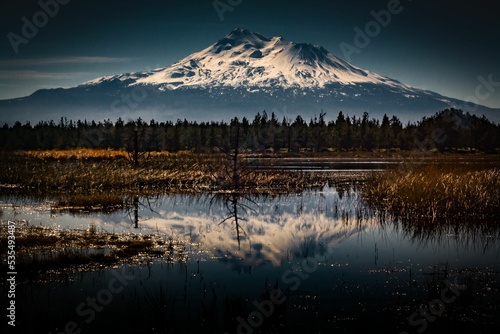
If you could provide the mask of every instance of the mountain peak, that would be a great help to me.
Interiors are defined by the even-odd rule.
[[[223,51],[229,50],[240,45],[244,45],[246,49],[251,48],[259,49],[272,40],[258,33],[252,32],[246,29],[236,28],[231,32],[223,38],[216,43],[213,47],[213,52],[217,54]]]
[[[264,41],[270,41],[270,39],[264,36],[259,33],[250,31],[248,29],[236,28],[228,34],[225,38],[238,39],[256,38],[260,39]]]
[[[247,29],[236,27],[238,28],[236,28],[230,32],[227,36],[231,36],[235,37],[238,36],[251,35],[252,33]]]

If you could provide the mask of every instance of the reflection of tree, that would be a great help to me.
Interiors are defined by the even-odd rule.
[[[347,193],[341,198],[337,192],[332,192],[327,197],[315,192],[305,194],[310,197],[303,212],[297,213],[298,209],[289,203],[282,213],[278,203],[271,205],[276,198],[272,196],[251,197],[240,194],[219,194],[212,198],[212,202],[219,200],[227,213],[218,222],[218,226],[228,222],[222,229],[210,229],[203,227],[202,242],[232,268],[238,270],[246,270],[246,268],[254,268],[267,264],[280,265],[284,261],[312,256],[326,256],[338,244],[364,231],[372,226],[370,212],[364,210],[362,203],[358,201],[355,193]]]
[[[227,211],[227,217],[218,223],[220,225],[227,222],[234,223],[236,232],[236,236],[238,243],[238,250],[240,250],[241,242],[241,233],[248,238],[247,234],[243,228],[239,223],[247,220],[239,215],[243,210],[246,214],[248,210],[256,211],[249,206],[245,204],[241,203],[241,199],[245,199],[257,205],[255,202],[246,196],[243,195],[236,192],[227,193],[227,194],[221,193],[218,197],[224,200]]]
[[[134,220],[135,226],[134,226],[137,230],[138,226],[138,222],[139,218],[138,213],[139,200],[138,196],[134,196],[133,202],[134,208]]]
[[[409,216],[401,217],[392,215],[383,211],[376,217],[382,227],[392,227],[397,231],[410,240],[425,245],[429,243],[441,243],[452,240],[457,244],[466,248],[480,245],[485,250],[500,240],[500,226],[496,219],[477,218],[474,220],[465,217],[461,219],[431,218],[413,217]]]
[[[236,193],[232,193],[226,200],[226,206],[228,210],[228,215],[223,221],[218,224],[222,224],[227,221],[233,221],[235,225],[236,232],[238,244],[238,248],[240,251],[240,231],[244,233],[246,236],[244,229],[240,226],[239,221],[244,221],[245,219],[238,216],[238,196]]]
[[[153,213],[160,215],[158,212],[153,209],[152,205],[152,201],[158,200],[160,196],[158,195],[154,198],[149,197],[151,196],[146,195],[142,197],[142,201],[140,200],[139,195],[135,194],[132,198],[128,200],[129,204],[127,206],[127,213],[130,219],[134,223],[134,228],[139,229],[139,207],[141,206],[146,208]],[[133,211],[133,218],[131,215],[131,211]]]

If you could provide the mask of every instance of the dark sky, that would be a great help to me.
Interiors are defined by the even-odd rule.
[[[359,48],[359,52],[346,56],[339,45],[345,43],[355,46],[356,27],[364,31],[367,23],[374,20],[370,12],[385,10],[394,0],[387,1],[333,0],[325,1],[309,0],[301,1],[221,0],[219,2],[236,4],[220,18],[213,4],[214,0],[187,0],[183,1],[153,0],[132,1],[124,0],[99,1],[95,0],[60,0],[58,13],[44,20],[38,0],[4,0],[0,6],[0,99],[29,95],[39,88],[70,87],[99,76],[152,69],[168,65],[215,42],[237,27],[246,28],[269,37],[281,36],[287,40],[321,45],[331,52],[355,65],[420,88],[432,90],[447,96],[474,101],[471,97],[478,98],[480,104],[500,108],[500,76],[500,21],[493,1],[474,1],[464,2],[448,1],[400,0],[400,13],[391,15],[391,22],[372,37],[367,45]],[[35,16],[40,24],[37,34],[26,39],[27,44],[19,44],[17,54],[9,40],[9,33],[22,37],[23,17],[32,23]],[[480,77],[495,84],[482,87],[476,94],[476,87],[481,84]],[[39,0],[45,4],[57,0]]]

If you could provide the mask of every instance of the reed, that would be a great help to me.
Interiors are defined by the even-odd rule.
[[[407,164],[401,168],[373,175],[364,186],[363,194],[367,202],[374,207],[387,211],[397,217],[410,218],[465,218],[497,217],[500,213],[500,169],[489,166],[465,164],[429,164],[413,165]]]

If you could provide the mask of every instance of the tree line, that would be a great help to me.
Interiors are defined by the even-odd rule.
[[[201,152],[232,148],[237,138],[239,148],[252,151],[279,151],[298,152],[303,150],[318,152],[330,150],[354,150],[399,149],[403,150],[424,149],[437,149],[441,151],[464,148],[492,152],[500,146],[500,126],[490,121],[484,117],[480,117],[454,109],[446,109],[430,117],[424,117],[419,121],[403,125],[397,116],[383,116],[382,120],[371,118],[367,112],[360,117],[349,116],[340,111],[335,120],[325,122],[325,112],[307,121],[298,115],[293,121],[285,117],[280,121],[274,112],[269,115],[265,112],[255,114],[254,120],[233,118],[230,122],[221,121],[201,122],[183,120],[160,122],[153,120],[146,122],[141,119],[125,121],[120,118],[114,123],[109,119],[102,122],[60,119],[59,122],[43,121],[33,126],[28,122],[24,124],[17,122],[11,126],[5,124],[0,129],[0,150],[15,150],[95,148],[106,149],[130,149],[137,137],[141,151],[155,151],[166,150],[172,152],[186,150]]]

